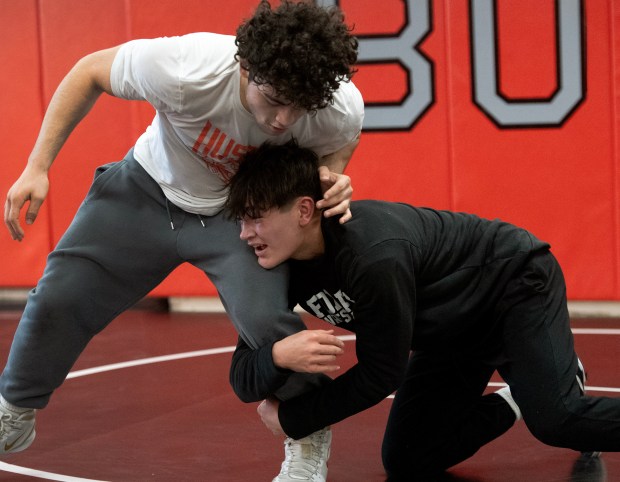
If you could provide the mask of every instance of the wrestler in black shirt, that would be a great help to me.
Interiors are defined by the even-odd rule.
[[[357,364],[339,377],[295,398],[262,404],[263,419],[272,430],[282,429],[289,437],[300,438],[375,405],[397,389],[383,445],[384,465],[392,478],[441,471],[467,458],[484,445],[509,429],[522,414],[529,430],[544,443],[584,451],[620,451],[620,399],[584,396],[579,383],[580,370],[570,329],[563,276],[549,246],[521,228],[496,220],[488,220],[469,214],[450,212],[379,201],[358,201],[351,204],[352,219],[345,224],[322,218],[313,205],[319,191],[306,187],[319,184],[313,169],[306,169],[307,152],[292,143],[284,147],[266,146],[249,155],[232,181],[228,208],[242,220],[242,237],[254,248],[261,266],[271,268],[290,258],[290,306],[300,305],[311,314],[355,333]],[[278,363],[276,350],[286,339],[254,351],[240,340],[231,367],[231,385],[244,402],[271,398],[290,373],[289,363]],[[499,394],[482,394],[496,369],[510,387]],[[329,338],[323,341],[325,365],[332,366],[342,347]]]

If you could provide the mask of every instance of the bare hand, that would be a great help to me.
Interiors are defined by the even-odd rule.
[[[5,204],[4,220],[12,239],[20,241],[24,238],[24,231],[19,221],[20,212],[24,205],[29,202],[25,217],[26,224],[30,225],[35,221],[41,206],[47,195],[49,190],[49,180],[46,172],[27,167],[8,192]]]
[[[320,179],[324,194],[324,198],[316,203],[318,209],[326,209],[323,214],[327,217],[341,215],[339,222],[342,224],[351,219],[352,215],[350,209],[350,204],[353,191],[350,177],[344,174],[340,174],[331,171],[325,166],[320,166],[319,171]]]
[[[278,416],[279,402],[277,399],[266,399],[258,406],[257,411],[263,422],[275,435],[283,435],[284,432],[280,424]]]
[[[325,373],[337,371],[340,367],[337,363],[337,357],[344,353],[344,342],[332,334],[334,330],[303,330],[275,343],[272,350],[273,359],[276,366],[292,370],[296,372],[317,373]]]

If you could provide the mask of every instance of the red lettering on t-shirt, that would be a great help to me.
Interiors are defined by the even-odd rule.
[[[219,129],[214,127],[208,120],[195,142],[192,149],[201,159],[207,166],[211,172],[215,174],[224,181],[228,181],[234,174],[237,170],[241,156],[246,153],[256,148],[238,143],[224,132]],[[224,148],[222,152],[222,145]]]

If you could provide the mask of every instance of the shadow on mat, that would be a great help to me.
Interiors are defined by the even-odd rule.
[[[468,476],[462,476],[446,472],[446,473],[439,474],[431,476],[421,477],[419,478],[417,477],[413,480],[416,482],[489,482],[482,479],[474,477]],[[392,482],[392,479],[389,479],[385,482]],[[399,482],[401,481],[394,480],[394,482]]]
[[[607,482],[607,472],[603,457],[594,457],[587,455],[582,455],[574,463],[571,474],[570,482]]]

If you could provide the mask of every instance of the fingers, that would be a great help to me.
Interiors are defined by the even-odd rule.
[[[330,357],[326,356],[322,356],[320,360],[319,359],[314,363],[308,366],[306,370],[309,373],[331,373],[340,370],[340,365],[336,363],[336,356],[332,356]]]
[[[333,330],[304,330],[287,337],[275,343],[272,348],[272,356],[274,364],[278,367],[292,370],[297,372],[318,373],[325,373],[335,371],[340,368],[337,359],[344,354],[344,342],[337,337],[333,335]]]
[[[345,222],[352,217],[349,209],[353,191],[350,177],[344,174],[339,174],[331,171],[325,166],[319,167],[319,173],[324,192],[324,198],[316,203],[318,209],[325,209],[324,214],[327,217],[338,215],[347,216],[340,222]]]
[[[332,334],[334,330],[306,330],[306,334],[308,341],[312,343],[309,347],[309,352],[306,365],[306,370],[311,373],[327,373],[336,371],[340,369],[340,365],[337,361],[339,356],[344,355],[344,342]]]
[[[349,208],[348,207],[344,214],[339,218],[339,223],[342,224],[343,224],[352,219],[352,214]],[[329,217],[326,211],[325,216]]]
[[[351,219],[352,215],[350,209],[350,200],[345,200],[331,208],[323,210],[323,214],[326,218],[342,215],[338,222],[343,223]],[[317,205],[318,208],[318,202]]]
[[[20,224],[19,219],[19,213],[23,203],[19,204],[14,202],[11,202],[10,197],[7,197],[5,204],[4,220],[6,225],[13,240],[21,241],[24,236],[24,232]]]
[[[344,201],[350,201],[353,191],[353,190],[350,184],[342,184],[338,183],[333,185],[333,187],[328,190],[324,192],[323,199],[318,201],[317,205],[320,209],[329,208],[332,206],[342,203]]]
[[[25,216],[25,220],[27,225],[33,224],[43,203],[43,199],[37,199],[33,198],[30,202],[28,209]]]
[[[9,189],[5,203],[4,220],[12,239],[20,241],[24,238],[24,231],[19,221],[20,213],[26,203],[29,204],[25,216],[26,224],[32,224],[36,219],[39,211],[47,195],[49,182],[45,173],[34,173],[25,170],[13,186]]]
[[[25,200],[20,200],[16,202],[12,202],[10,198],[7,198],[5,205],[5,211],[4,215],[5,223],[13,240],[22,241],[24,237],[24,231],[20,223],[19,218],[20,211],[25,203]],[[30,201],[29,206],[26,212],[25,219],[26,224],[30,225],[34,223],[36,219],[41,206],[43,202],[43,200],[34,199]]]
[[[334,330],[305,330],[303,333],[314,342],[318,344],[317,350],[322,354],[331,354],[338,355],[344,353],[344,342],[333,334]]]
[[[350,197],[353,191],[351,184],[351,180],[349,176],[345,174],[341,174],[329,171],[327,167],[321,166],[319,169],[319,174],[324,193],[324,199],[326,200],[334,198],[342,199],[346,197]]]

